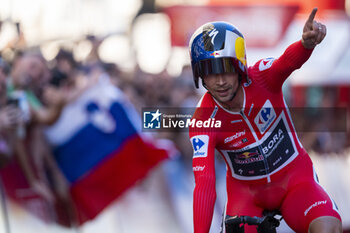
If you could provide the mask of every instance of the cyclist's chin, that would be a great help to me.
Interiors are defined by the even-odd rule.
[[[232,101],[233,94],[229,93],[228,94],[223,96],[224,95],[215,95],[216,100],[221,104],[227,104]]]

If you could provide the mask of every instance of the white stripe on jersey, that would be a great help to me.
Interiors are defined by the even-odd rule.
[[[205,92],[197,104],[196,108],[197,106],[197,108],[200,107],[203,99],[206,94]]]

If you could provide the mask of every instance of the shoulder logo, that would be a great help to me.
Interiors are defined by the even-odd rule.
[[[202,157],[207,157],[208,153],[208,149],[209,137],[208,135],[196,135],[198,136],[193,136],[191,139],[190,138],[194,153],[193,154],[193,158]]]
[[[266,58],[262,60],[261,61],[259,65],[259,70],[262,71],[263,71],[270,68],[272,65],[275,59],[271,57],[272,58]]]
[[[276,117],[276,114],[270,101],[268,100],[267,100],[255,118],[254,121],[260,132],[260,133],[264,133],[268,127],[269,127]]]

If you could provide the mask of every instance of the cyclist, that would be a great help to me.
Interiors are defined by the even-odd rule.
[[[248,215],[247,216],[262,216],[263,210],[280,210],[287,224],[296,232],[341,232],[341,218],[334,202],[319,184],[309,156],[298,139],[287,107],[282,94],[282,86],[287,77],[295,70],[300,68],[309,58],[315,46],[323,40],[326,34],[326,26],[314,20],[318,8],[314,8],[305,24],[301,40],[291,44],[278,59],[268,58],[260,60],[252,67],[247,67],[244,38],[237,28],[227,22],[211,22],[200,27],[193,35],[190,42],[190,53],[195,85],[198,89],[199,77],[207,91],[200,100],[192,120],[203,121],[209,120],[221,121],[221,128],[203,128],[203,124],[193,124],[190,128],[190,139],[194,150],[193,159],[193,169],[195,177],[194,202],[194,233],[209,232],[216,197],[215,182],[214,153],[215,149],[222,155],[227,165],[227,200],[224,216]],[[253,226],[246,226],[246,232],[256,232]]]

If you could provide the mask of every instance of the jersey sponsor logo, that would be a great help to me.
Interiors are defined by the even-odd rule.
[[[225,152],[224,157],[226,154],[226,159],[229,163],[229,167],[231,168],[232,174],[236,174],[240,176],[248,176],[265,175],[265,173],[264,172],[260,172],[260,170],[264,170],[265,171],[264,157],[262,153],[259,149],[258,145],[257,145],[252,148],[247,148],[240,150],[235,150],[229,151],[231,150]]]
[[[238,158],[242,159],[246,159],[257,156],[259,155],[258,151],[253,151],[255,152],[243,152],[243,153],[236,156]]]
[[[278,118],[275,124],[271,127],[270,134],[266,134],[260,147],[262,152],[265,156],[267,158],[270,171],[272,171],[283,165],[284,163],[292,157],[297,155],[298,153],[295,145],[294,140],[290,132],[290,129],[286,120],[284,113],[282,113]]]
[[[271,129],[271,134],[266,134],[262,141],[260,148],[266,159],[267,158],[270,171],[272,171],[276,169],[289,159],[292,156],[296,155],[297,151],[291,134],[290,133],[284,114],[281,115]]]
[[[262,177],[272,173],[292,161],[298,154],[295,144],[286,119],[283,111],[280,116],[276,118],[275,123],[271,126],[271,130],[262,137],[258,142],[254,142],[238,149],[230,150],[220,150],[226,159],[228,166],[232,172],[232,176],[241,179],[250,179],[256,177]],[[236,141],[232,144],[238,143]],[[244,139],[238,141],[240,142]],[[231,144],[229,144],[230,148]]]
[[[266,58],[262,60],[259,65],[259,70],[262,71],[263,71],[270,68],[272,65],[275,59],[273,58]]]
[[[231,136],[224,139],[224,143],[227,143],[232,141],[244,135],[245,135],[246,131],[245,133],[245,129],[244,131],[238,132],[235,134]]]
[[[257,151],[249,152],[244,152],[241,154],[236,155],[236,158],[233,160],[238,164],[247,164],[262,161],[264,160],[264,156],[262,155],[256,150]]]
[[[194,167],[193,166],[193,170],[194,172],[199,171],[203,171],[205,168],[205,164],[204,166],[200,166],[198,165]]]
[[[282,159],[281,155],[280,157],[279,157],[272,163],[274,167],[275,166],[282,160]]]
[[[304,211],[304,216],[306,216],[311,209],[320,205],[325,205],[327,204],[327,200],[322,200],[324,201],[318,201],[314,203],[310,206]]]
[[[264,133],[266,130],[271,124],[276,117],[276,114],[274,110],[270,101],[268,99],[264,104],[262,108],[257,115],[254,120],[254,121],[260,132],[260,133]]]
[[[283,133],[282,129],[277,129],[279,130],[275,133],[273,135],[268,141],[265,141],[264,146],[262,148],[263,153],[268,157],[275,148],[281,143],[284,138],[284,131]]]
[[[193,158],[202,157],[207,157],[208,153],[208,149],[209,137],[208,135],[198,135],[191,138],[191,140],[192,146],[194,151]]]
[[[243,145],[243,144],[248,142],[248,139],[247,138],[243,138],[243,139],[233,143],[234,144],[229,144],[229,147],[239,147]]]

